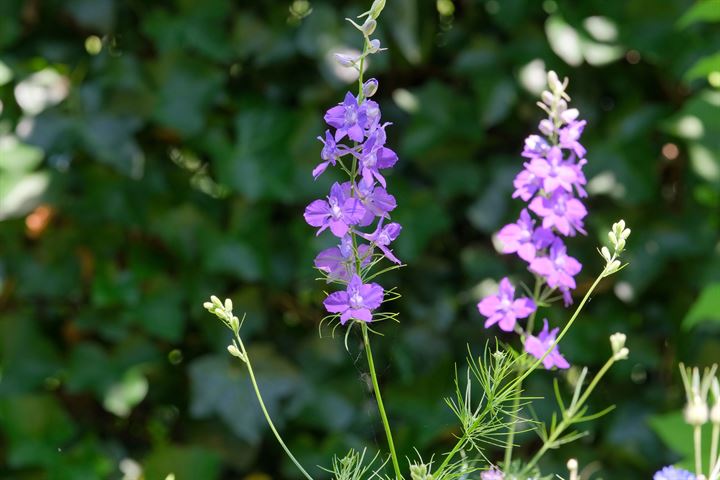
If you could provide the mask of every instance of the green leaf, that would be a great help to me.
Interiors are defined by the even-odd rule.
[[[145,376],[137,369],[133,369],[126,372],[121,381],[110,386],[105,395],[103,403],[104,408],[114,414],[120,417],[127,417],[131,413],[132,409],[140,403],[145,397],[148,391],[148,382]]]
[[[684,76],[685,80],[690,81],[699,78],[703,78],[714,72],[720,72],[720,53],[715,53],[717,54],[707,56],[700,59],[686,72]]]
[[[174,475],[175,480],[194,480],[198,479],[211,480],[219,478],[220,470],[220,459],[217,454],[200,447],[169,445],[162,447],[151,454],[144,463],[143,478],[152,479],[166,479],[170,473]]]
[[[715,283],[705,287],[698,298],[685,316],[682,322],[683,329],[688,330],[698,324],[705,322],[720,322],[720,283]]]
[[[680,28],[685,28],[693,23],[702,22],[716,22],[720,21],[720,0],[703,0],[697,2],[685,13],[680,18],[677,23]]]
[[[653,416],[649,420],[649,424],[652,429],[670,449],[681,455],[683,459],[678,465],[694,471],[694,449],[693,432],[692,427],[685,423],[682,412],[675,412]],[[703,428],[702,435],[702,441],[703,445],[710,445],[711,435],[710,428]],[[703,449],[703,465],[707,465],[709,461],[709,448]]]

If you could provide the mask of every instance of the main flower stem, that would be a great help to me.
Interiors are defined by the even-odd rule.
[[[702,473],[702,439],[701,426],[697,424],[694,428],[694,440],[695,458],[695,462],[696,476],[700,476]]]
[[[395,471],[396,479],[399,480],[403,478],[400,469],[390,427],[385,410],[375,370],[373,357],[370,344],[367,325],[363,323],[361,326],[362,330],[365,349],[375,395],[379,411],[385,431],[393,465]]]
[[[249,357],[243,343],[238,334],[236,334],[236,339],[240,347],[240,350],[243,356],[257,399],[268,424],[280,445],[291,460],[295,465],[308,480],[313,480],[313,478],[302,466],[292,453],[283,440],[275,426],[267,410],[260,392]]]

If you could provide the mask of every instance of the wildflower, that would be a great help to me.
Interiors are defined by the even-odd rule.
[[[486,471],[482,472],[480,476],[481,480],[504,480],[504,476],[503,472],[496,467],[492,467],[492,468]]]
[[[536,175],[524,168],[515,178],[513,182],[515,189],[514,193],[512,194],[512,198],[520,197],[524,201],[529,201],[540,189],[542,185],[542,180]]]
[[[539,359],[543,357],[550,347],[555,341],[559,329],[557,327],[549,331],[547,319],[543,320],[544,326],[538,336],[528,335],[525,341],[525,351],[535,357]],[[546,369],[550,369],[554,366],[561,369],[569,368],[569,364],[565,358],[561,355],[556,346],[543,360],[543,364]]]
[[[360,236],[371,242],[379,248],[388,259],[397,264],[401,264],[400,260],[395,257],[391,250],[387,248],[389,244],[397,238],[402,230],[402,226],[397,223],[391,223],[384,227],[382,227],[382,218],[378,223],[376,230],[371,234],[360,234]]]
[[[304,217],[308,224],[315,227],[320,227],[317,233],[318,235],[328,227],[335,236],[342,238],[348,231],[350,226],[358,223],[365,215],[365,208],[362,204],[359,199],[346,196],[341,186],[336,182],[331,188],[330,194],[326,200],[315,200],[306,207]]]
[[[500,282],[498,293],[496,295],[487,297],[477,304],[478,309],[481,314],[488,317],[485,323],[486,328],[498,323],[501,330],[509,332],[513,330],[517,319],[526,318],[536,310],[536,305],[530,298],[524,297],[514,299],[515,289],[507,277],[504,277]]]
[[[323,250],[316,257],[314,261],[315,267],[326,274],[328,282],[340,280],[346,282],[350,280],[356,266],[351,236],[347,235],[342,238],[340,245]],[[366,265],[371,261],[370,248],[368,245],[362,244],[357,246],[357,253],[362,267]]]
[[[330,131],[326,129],[325,136],[325,140],[321,137],[316,137],[324,144],[321,154],[322,162],[313,169],[312,174],[316,180],[327,168],[329,164],[335,166],[337,158],[347,153],[348,153],[347,148],[342,145],[338,145]]]
[[[676,468],[672,466],[667,466],[662,469],[656,472],[653,477],[653,480],[694,480],[696,479],[695,475],[688,471],[683,469]]]
[[[549,143],[543,138],[537,135],[529,135],[526,139],[524,145],[524,149],[521,155],[527,158],[535,158],[545,156],[551,147]]]
[[[358,156],[361,168],[361,174],[365,182],[372,182],[374,177],[385,189],[386,185],[386,181],[382,174],[378,170],[392,167],[397,162],[398,158],[397,154],[392,150],[384,146],[386,139],[385,124],[372,132],[363,146],[362,152]]]
[[[530,270],[544,277],[548,285],[553,288],[568,289],[576,289],[576,283],[573,277],[581,271],[582,265],[574,258],[566,254],[566,248],[562,241],[558,237],[550,247],[548,256],[535,258],[530,265]]]
[[[328,312],[340,314],[340,323],[344,325],[348,320],[353,319],[368,322],[372,322],[372,311],[380,306],[384,297],[384,292],[382,287],[375,283],[363,284],[361,278],[356,274],[354,274],[347,286],[346,291],[341,291],[332,293],[327,297],[323,303]]]
[[[548,247],[552,244],[555,237],[549,229],[542,228],[534,229],[535,222],[530,215],[527,209],[523,209],[517,222],[506,225],[499,231],[497,235],[502,244],[502,253],[517,253],[519,257],[527,262],[531,262],[535,258],[537,250]]]
[[[579,158],[583,158],[587,150],[578,142],[580,137],[586,124],[586,121],[575,121],[573,120],[566,126],[559,130],[559,142],[561,147],[563,148],[572,150]]]
[[[551,193],[560,188],[564,189],[567,193],[572,193],[574,184],[578,183],[581,180],[578,178],[579,172],[572,163],[564,161],[562,150],[558,147],[551,147],[548,151],[546,157],[537,157],[532,159],[526,166],[527,170],[534,174],[542,180],[543,189],[547,193]]]
[[[583,227],[583,218],[587,215],[587,211],[584,205],[577,199],[560,190],[556,190],[551,197],[535,197],[529,205],[530,210],[543,218],[543,227],[548,228],[554,227],[561,233],[566,236],[574,236],[576,232],[586,233]]]
[[[365,216],[359,222],[359,226],[367,226],[371,224],[375,217],[388,218],[388,212],[394,210],[397,205],[395,197],[388,193],[386,189],[376,184],[374,180],[367,181],[363,178],[356,186],[356,191],[359,198],[366,210]],[[351,182],[346,182],[342,185],[348,192],[351,188]]]
[[[362,111],[359,106],[356,98],[349,91],[345,97],[343,102],[334,107],[330,108],[324,116],[325,121],[331,126],[336,128],[335,137],[336,142],[341,140],[347,135],[351,140],[362,143],[364,135],[363,129],[361,125],[363,124]]]

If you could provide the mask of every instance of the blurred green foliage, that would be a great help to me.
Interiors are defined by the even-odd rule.
[[[316,238],[302,220],[303,207],[328,189],[332,174],[313,183],[309,172],[319,159],[323,111],[340,100],[348,84],[328,57],[337,48],[358,47],[358,36],[342,18],[360,14],[370,2],[286,1],[273,2],[94,0],[3,0],[0,7],[0,477],[18,479],[133,478],[130,458],[142,466],[148,480],[174,473],[177,479],[298,477],[261,420],[243,369],[224,352],[228,334],[200,306],[211,293],[233,297],[237,309],[249,313],[244,330],[269,408],[304,465],[329,465],[331,456],[355,447],[384,445],[356,336],[346,354],[341,339],[318,338],[323,285],[313,280],[312,257],[330,239]],[[593,478],[640,478],[687,453],[673,441],[683,428],[672,414],[683,402],[676,361],[702,365],[720,359],[720,90],[718,1],[668,1],[390,0],[377,30],[389,52],[371,59],[370,72],[380,80],[379,101],[389,122],[389,142],[402,158],[389,183],[399,203],[395,216],[405,227],[396,250],[408,267],[386,278],[402,292],[400,325],[383,325],[374,349],[401,457],[440,452],[451,444],[457,428],[441,397],[450,394],[454,362],[463,362],[467,342],[477,352],[496,332],[485,332],[475,306],[487,281],[522,268],[520,261],[496,255],[489,236],[518,213],[520,203],[510,199],[512,177],[521,167],[521,144],[541,117],[534,103],[545,68],[571,77],[570,94],[588,122],[589,238],[572,239],[570,249],[585,265],[577,293],[582,294],[601,265],[594,249],[614,220],[623,217],[633,229],[627,270],[605,283],[561,348],[573,363],[597,369],[609,354],[608,335],[617,330],[628,332],[631,359],[615,369],[592,403],[599,408],[615,402],[617,410],[591,426],[592,435],[548,458],[545,465],[558,471],[570,455],[597,472]],[[527,386],[531,395],[550,395],[549,375],[541,374]],[[560,308],[549,315],[556,324],[569,314]],[[538,415],[545,415],[551,403],[538,403]],[[537,439],[524,437],[528,451]]]

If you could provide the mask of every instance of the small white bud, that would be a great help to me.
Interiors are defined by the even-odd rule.
[[[629,237],[631,233],[631,229],[627,228],[622,231],[621,236],[622,239],[625,240]]]
[[[225,300],[224,307],[226,311],[231,312],[233,309],[233,304],[231,299],[230,298],[226,298]]]
[[[368,18],[363,24],[361,28],[362,33],[367,37],[373,34],[376,28],[377,24],[377,23],[374,19],[370,18]]]
[[[377,19],[384,8],[386,3],[386,0],[375,0],[372,5],[369,11],[369,14],[372,19]]]
[[[693,399],[685,408],[683,413],[684,413],[685,422],[692,426],[700,426],[704,424],[708,421],[709,413],[707,405],[699,395],[695,395]]]
[[[608,231],[608,237],[612,245],[615,246],[617,245],[617,237],[614,231],[610,231],[609,233]]]
[[[552,93],[546,90],[541,93],[541,100],[546,104],[549,106],[552,106],[554,102],[554,97]]]
[[[375,53],[381,50],[381,45],[380,40],[376,39],[374,39],[369,42],[368,48],[368,52],[371,53]]]
[[[378,82],[375,78],[371,78],[364,83],[362,89],[364,97],[367,98],[372,97],[376,92],[378,88]]]
[[[357,60],[355,57],[348,55],[339,53],[335,53],[334,55],[335,59],[341,66],[346,67],[351,67],[355,64]]]
[[[614,273],[620,268],[621,264],[622,263],[618,260],[613,260],[608,267],[608,274],[613,273]]]
[[[613,359],[617,361],[627,359],[629,355],[629,349],[625,347],[623,347],[617,352],[613,355]]]
[[[569,123],[573,121],[579,116],[579,112],[578,109],[572,108],[561,113],[560,116],[561,120],[565,123]]]
[[[627,338],[625,334],[618,332],[610,336],[610,340],[611,346],[613,353],[618,353],[625,346],[626,338]]]
[[[557,75],[554,71],[548,71],[547,77],[548,81],[548,85],[553,92],[563,91],[563,85],[561,84]]]
[[[223,309],[223,304],[217,296],[213,295],[212,294],[211,299],[212,303],[214,304],[216,308]]]
[[[548,136],[552,136],[554,132],[554,127],[553,123],[549,120],[548,119],[544,119],[540,121],[539,125],[539,129],[544,135]]]
[[[229,324],[233,332],[237,332],[239,329],[239,320],[237,316],[231,316],[233,317],[229,319]]]
[[[239,350],[234,344],[230,344],[232,345],[228,345],[227,350],[232,356],[243,359],[243,357],[242,353]]]
[[[560,99],[556,104],[555,109],[558,114],[562,115],[567,109],[567,102],[564,100]]]
[[[608,262],[612,261],[612,257],[609,250],[606,246],[603,246],[600,252],[602,257]]]
[[[214,311],[215,305],[211,302],[204,302],[203,305],[203,307],[207,310],[212,312],[213,309]]]
[[[712,423],[716,425],[720,425],[720,401],[716,401],[711,410],[710,411],[710,419]]]

